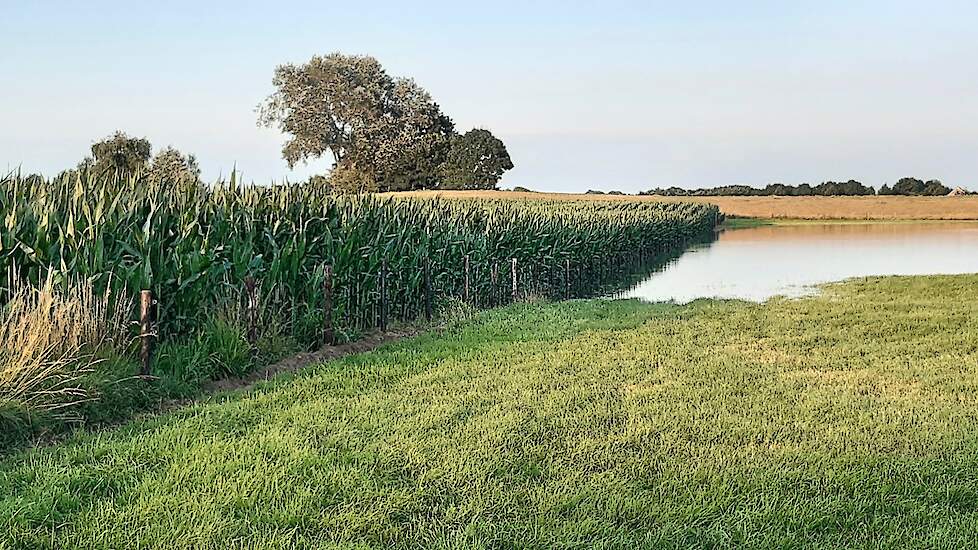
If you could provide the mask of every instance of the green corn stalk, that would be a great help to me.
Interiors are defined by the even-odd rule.
[[[467,254],[473,267],[470,281],[473,302],[484,305],[508,295],[510,258],[517,258],[522,283],[545,295],[562,296],[566,261],[574,267],[576,294],[601,293],[614,278],[607,266],[677,250],[684,242],[712,233],[720,214],[715,206],[695,203],[515,201],[488,199],[418,199],[331,195],[322,188],[302,185],[248,186],[231,179],[211,185],[154,183],[139,175],[120,179],[68,173],[53,179],[13,174],[0,178],[0,266],[9,281],[39,283],[53,273],[53,280],[87,279],[99,290],[150,288],[159,297],[161,332],[165,337],[190,334],[202,328],[203,311],[239,299],[242,280],[250,275],[260,281],[264,299],[276,302],[277,310],[293,312],[281,322],[294,325],[299,317],[314,315],[322,299],[322,269],[327,263],[334,268],[334,318],[355,327],[374,327],[380,299],[378,273],[385,258],[389,266],[389,309],[394,317],[410,320],[424,315],[424,266],[429,264],[437,296],[462,296],[464,258]],[[492,265],[499,266],[499,280],[491,286]]]

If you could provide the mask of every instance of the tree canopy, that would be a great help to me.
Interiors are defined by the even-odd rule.
[[[441,169],[442,178],[439,187],[445,189],[495,189],[504,172],[514,167],[505,145],[489,131],[484,129],[473,129],[462,135],[453,136],[446,160]]]
[[[888,194],[898,195],[939,196],[949,195],[951,189],[943,185],[940,181],[935,179],[925,182],[919,179],[911,177],[906,177],[899,179],[895,185],[890,189]]]
[[[91,147],[91,156],[83,160],[78,168],[92,170],[99,175],[114,174],[121,175],[138,172],[146,168],[151,155],[151,145],[147,139],[131,137],[121,131],[117,131],[112,135],[94,143]]]
[[[827,181],[814,186],[807,183],[803,183],[797,186],[779,183],[770,184],[763,188],[757,188],[745,185],[733,185],[711,188],[690,190],[677,187],[671,187],[667,189],[653,189],[640,194],[675,196],[852,196],[875,195],[875,189],[856,180],[851,179],[845,182]]]
[[[443,114],[428,92],[411,79],[391,77],[374,57],[333,54],[314,57],[303,65],[285,64],[276,69],[273,84],[276,89],[259,108],[259,123],[279,130],[291,136],[283,148],[283,156],[290,166],[330,153],[334,160],[334,188],[353,191],[403,190],[434,185],[438,166],[444,161],[454,127],[450,118]]]
[[[397,191],[434,187],[437,183],[438,168],[445,161],[454,131],[454,125],[449,117],[443,114],[427,92],[410,79],[396,79],[394,89],[393,116],[389,117],[385,132],[378,138],[375,145],[378,150],[375,168],[378,182],[386,191]]]
[[[151,143],[148,139],[132,137],[121,131],[117,131],[111,135],[94,143],[91,148],[92,155],[83,159],[75,170],[83,174],[89,174],[99,177],[117,177],[122,178],[139,173],[146,174],[152,179],[168,183],[191,182],[195,183],[200,181],[200,170],[193,154],[185,154],[172,147],[166,147],[153,156]],[[62,174],[74,173],[70,169]]]
[[[159,181],[178,182],[199,182],[200,172],[196,159],[192,154],[186,155],[171,147],[167,147],[154,156],[149,167],[149,174],[151,178]]]
[[[443,186],[445,175],[450,173],[453,182],[476,182],[469,185],[495,185],[503,171],[513,167],[504,146],[488,132],[456,136],[453,123],[428,93],[412,79],[390,76],[374,57],[333,53],[315,57],[303,65],[287,64],[276,67],[273,83],[275,90],[258,108],[259,125],[276,128],[289,136],[282,150],[283,156],[290,166],[329,154],[334,161],[329,183],[332,189],[347,192],[411,190]],[[467,151],[473,147],[488,157],[477,165]],[[470,175],[459,175],[468,168]],[[454,149],[461,142],[463,150]]]

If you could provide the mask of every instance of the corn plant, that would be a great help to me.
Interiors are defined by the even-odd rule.
[[[425,267],[429,268],[437,299],[458,299],[464,283],[464,257],[469,256],[471,300],[483,306],[510,298],[511,259],[517,260],[520,292],[559,296],[567,286],[567,265],[573,266],[575,296],[597,293],[619,275],[619,267],[679,248],[685,241],[711,233],[720,215],[715,206],[693,203],[512,201],[491,199],[412,199],[332,195],[320,187],[292,184],[269,186],[241,185],[233,178],[210,186],[184,183],[168,185],[137,176],[121,179],[86,177],[68,174],[54,179],[13,175],[0,179],[0,268],[11,274],[11,280],[36,284],[52,275],[55,282],[84,279],[100,290],[151,288],[160,300],[159,318],[163,337],[193,333],[201,328],[204,312],[237,299],[243,279],[255,276],[269,300],[275,298],[291,318],[280,320],[295,331],[300,342],[314,340],[322,292],[323,265],[332,265],[336,290],[333,316],[337,323],[359,328],[375,326],[379,307],[379,274],[382,260],[390,266],[387,282],[390,312],[395,318],[414,319],[423,314]]]

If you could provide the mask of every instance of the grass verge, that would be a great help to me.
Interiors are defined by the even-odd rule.
[[[268,382],[246,392],[215,395],[209,402],[98,434],[80,434],[57,446],[20,452],[0,462],[0,547],[429,547],[961,547],[978,540],[978,322],[978,275],[861,279],[830,287],[822,296],[757,304],[702,300],[685,306],[599,301],[509,307],[480,314],[441,333],[425,335]]]
[[[743,229],[766,226],[777,225],[776,220],[771,219],[732,217],[726,217],[718,229],[724,230]]]
[[[135,359],[138,340],[128,319],[131,303],[115,299],[110,293],[96,294],[89,283],[71,283],[65,290],[48,283],[39,287],[23,287],[0,311],[0,456],[26,444],[48,440],[79,428],[94,428],[118,422],[139,411],[150,410],[162,402],[196,396],[212,381],[239,377],[261,366],[301,350],[300,344],[271,323],[262,326],[255,347],[248,345],[243,324],[225,315],[207,312],[203,330],[195,335],[165,341],[155,354],[151,377],[139,376],[139,365]]]

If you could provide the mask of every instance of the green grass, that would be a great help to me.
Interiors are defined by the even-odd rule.
[[[731,217],[727,216],[719,227],[721,229],[741,229],[758,227],[772,225],[776,225],[777,219],[753,218]]]
[[[483,313],[438,335],[427,335],[270,382],[247,393],[215,396],[210,402],[45,448],[21,452],[0,462],[0,548],[141,547],[183,548],[390,547],[972,547],[978,539],[978,290],[978,276],[861,279],[834,286],[819,297],[758,303],[698,301],[686,306],[598,301],[511,307]]]

